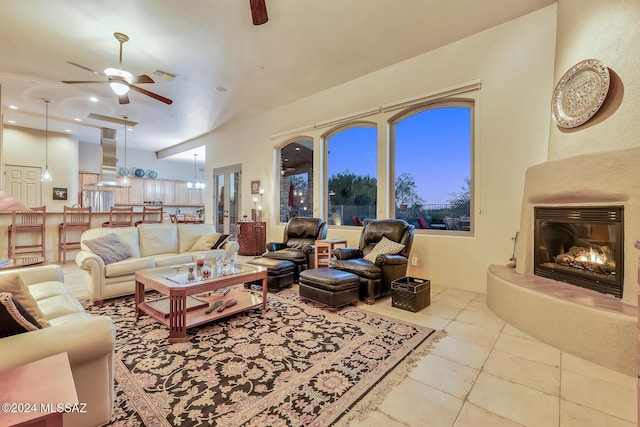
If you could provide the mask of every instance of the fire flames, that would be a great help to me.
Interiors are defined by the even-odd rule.
[[[589,254],[582,255],[576,258],[576,261],[583,262],[589,262],[599,264],[605,264],[606,260],[606,257],[600,255],[594,251],[592,247],[590,247],[589,250]]]

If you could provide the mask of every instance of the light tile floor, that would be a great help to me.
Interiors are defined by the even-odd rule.
[[[541,342],[505,323],[487,308],[485,295],[451,288],[431,286],[431,305],[416,313],[392,307],[390,297],[377,300],[374,305],[358,304],[361,309],[444,331],[448,333],[399,385],[393,388],[381,405],[364,420],[351,422],[351,427],[379,426],[390,427],[509,427],[513,426],[568,427],[631,427],[637,425],[637,379],[581,359]],[[66,283],[76,296],[86,296],[84,273],[71,262],[63,266]]]

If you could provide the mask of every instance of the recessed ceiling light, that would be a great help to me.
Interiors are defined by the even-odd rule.
[[[65,129],[66,134],[67,133],[71,133],[71,130],[69,129]]]
[[[227,88],[223,86],[218,86],[214,89],[218,92],[226,92],[227,90]]]
[[[98,98],[94,96],[93,96],[88,99],[92,102],[98,102]]]
[[[296,147],[295,150],[295,151],[299,151],[302,149],[300,147]]]
[[[81,122],[83,120],[79,118],[74,118],[75,121]]]
[[[17,122],[13,120],[8,120],[8,123],[13,124],[15,124]]]
[[[16,110],[18,109],[18,107],[14,105],[9,105],[8,108]]]

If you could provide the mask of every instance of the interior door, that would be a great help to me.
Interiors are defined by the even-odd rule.
[[[231,238],[235,240],[236,236],[236,224],[239,218],[240,207],[241,169],[241,165],[235,165],[213,170],[214,178],[214,222],[217,232],[225,234],[229,234]]]
[[[8,193],[17,200],[21,202],[28,207],[37,207],[42,205],[41,188],[41,168],[37,167],[22,166],[16,165],[6,165],[6,179],[5,188]]]

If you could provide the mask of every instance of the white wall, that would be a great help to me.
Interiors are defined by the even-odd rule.
[[[477,137],[475,149],[475,203],[476,231],[474,237],[416,235],[412,252],[419,254],[419,267],[410,268],[407,274],[431,279],[434,284],[483,292],[486,288],[486,269],[490,263],[504,264],[511,255],[513,246],[510,237],[518,230],[524,175],[527,166],[546,160],[550,118],[549,108],[553,83],[553,68],[556,25],[556,6],[554,5],[468,38],[257,116],[225,127],[200,138],[207,146],[207,153],[216,153],[207,163],[208,174],[213,168],[241,162],[243,169],[243,210],[251,207],[249,184],[251,180],[261,180],[266,190],[266,219],[269,224],[267,241],[281,240],[283,226],[272,222],[276,217],[276,198],[274,148],[280,141],[270,139],[272,135],[440,90],[474,80],[482,80],[478,106]],[[328,237],[346,237],[351,245],[357,245],[360,229],[334,229],[329,230]],[[207,205],[206,212],[212,212],[212,205]],[[304,64],[300,64],[300,72],[304,72]]]
[[[54,181],[42,183],[42,204],[47,206],[48,211],[62,211],[62,206],[77,203],[78,181],[78,141],[66,134],[48,132],[48,165]],[[3,143],[1,161],[4,174],[6,165],[18,165],[45,168],[45,138],[44,131],[6,125],[3,129]],[[68,188],[68,201],[52,200],[52,187],[59,187]],[[2,183],[4,189],[4,175]]]
[[[189,161],[162,159],[158,159],[154,152],[137,150],[127,147],[126,164],[132,175],[134,170],[140,168],[147,173],[151,170],[158,172],[158,179],[193,180],[194,176],[194,165],[193,161]],[[80,172],[100,173],[102,160],[101,157],[101,148],[99,144],[82,142],[79,145],[79,168]],[[116,153],[118,169],[124,166],[124,146],[119,146]],[[204,159],[199,158],[197,162],[197,176],[199,180],[204,180]]]
[[[629,148],[640,146],[638,115],[640,108],[640,16],[640,2],[636,0],[559,0],[558,5],[558,27],[554,84],[559,81],[564,73],[574,65],[582,60],[591,58],[600,60],[610,69],[613,75],[612,82],[619,84],[614,94],[612,89],[600,112],[584,125],[572,130],[563,130],[552,122],[549,140],[549,160],[602,151]]]

